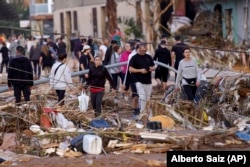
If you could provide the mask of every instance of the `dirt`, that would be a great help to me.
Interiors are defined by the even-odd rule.
[[[26,161],[20,162],[18,162],[4,163],[4,166],[11,166],[16,165],[20,167],[54,167],[78,167],[80,166],[85,167],[89,166],[102,167],[106,166],[111,167],[118,167],[116,166],[123,167],[141,167],[156,166],[160,166],[165,167],[166,165],[166,153],[160,153],[142,154],[122,153],[124,154],[116,155],[112,154],[106,155],[103,154],[99,155],[90,155],[84,154],[83,156],[76,158],[62,158],[57,156],[53,157],[34,158]],[[159,164],[161,165],[156,165]]]

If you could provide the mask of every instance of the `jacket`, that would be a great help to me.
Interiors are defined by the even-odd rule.
[[[28,58],[21,55],[19,55],[15,57],[10,61],[8,71],[8,85],[9,87],[17,85],[24,85],[33,86],[33,71],[31,63],[29,59]]]
[[[63,63],[59,62],[56,62],[52,67],[50,75],[50,85],[56,90],[65,90],[67,86],[69,87],[73,87],[73,84],[71,76],[71,72],[69,68],[66,64],[61,65]],[[56,70],[57,68],[57,72]],[[60,65],[60,68],[59,66]]]

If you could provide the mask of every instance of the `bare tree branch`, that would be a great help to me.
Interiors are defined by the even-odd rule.
[[[157,17],[154,21],[153,25],[154,25],[158,22],[161,17],[173,4],[173,0],[171,0],[169,4],[162,10],[161,11],[159,14],[158,16],[157,14]],[[160,1],[158,0],[157,0],[158,2]]]

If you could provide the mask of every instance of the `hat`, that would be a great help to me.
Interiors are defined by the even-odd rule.
[[[90,46],[88,45],[84,45],[84,46],[81,52],[85,52],[83,51],[90,49]]]

